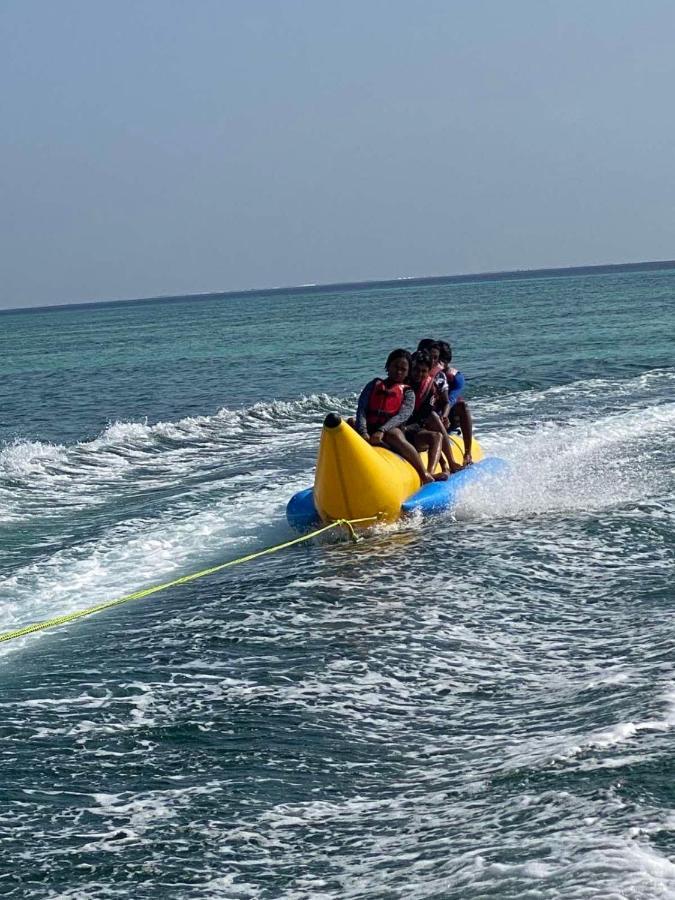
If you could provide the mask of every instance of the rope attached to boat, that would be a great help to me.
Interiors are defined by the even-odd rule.
[[[333,529],[342,527],[347,529],[353,543],[359,540],[353,526],[367,522],[376,522],[377,516],[357,519],[339,519],[323,527],[294,539],[178,578],[171,581],[146,588],[113,600],[108,601],[74,612],[66,614],[0,634],[0,642],[7,641],[68,623],[123,604],[130,601],[144,598],[164,590],[191,582],[210,575],[230,567],[268,555],[312,539]]]

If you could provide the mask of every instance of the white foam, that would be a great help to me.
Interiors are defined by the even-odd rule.
[[[462,518],[527,515],[560,511],[596,510],[636,502],[658,492],[660,475],[648,459],[657,441],[668,442],[675,430],[675,403],[572,424],[543,423],[533,430],[498,432],[487,436],[484,443],[487,454],[504,457],[511,464],[508,473],[469,485],[462,494],[455,514]]]
[[[587,736],[568,741],[564,749],[554,755],[555,761],[565,761],[594,750],[603,751],[637,738],[642,733],[665,733],[671,731],[675,725],[675,687],[668,685],[662,691],[659,703],[663,709],[662,715],[636,722],[632,721],[620,722],[608,728],[592,733]]]
[[[313,419],[316,414],[327,410],[348,408],[352,401],[320,394],[306,396],[294,401],[270,401],[239,410],[223,408],[211,416],[187,417],[176,422],[158,422],[152,425],[142,422],[113,422],[96,438],[68,446],[30,441],[15,440],[0,451],[0,477],[29,477],[37,472],[55,474],[50,467],[66,463],[75,464],[86,461],[89,466],[96,461],[95,457],[105,450],[130,451],[147,451],[150,447],[161,453],[165,449],[160,442],[163,437],[195,443],[214,440],[221,441],[227,437],[240,434],[244,429],[269,432],[269,425],[286,419],[289,425],[308,425],[307,418]],[[112,461],[108,454],[100,458],[105,467]]]
[[[205,471],[211,476],[214,467],[240,468],[250,464],[252,452],[264,459],[271,452],[278,454],[316,441],[317,416],[331,409],[346,409],[345,401],[322,394],[303,397],[296,401],[271,401],[240,410],[222,409],[210,416],[187,417],[176,422],[159,422],[153,425],[140,422],[115,422],[94,439],[68,446],[16,441],[0,450],[0,522],[15,524],[71,517],[74,511],[98,508],[106,504],[118,507],[120,499],[146,492],[180,486]],[[210,477],[206,489],[214,488]]]
[[[216,794],[222,789],[218,782],[211,781],[184,788],[176,788],[133,794],[129,792],[119,793],[94,793],[90,795],[96,804],[86,810],[94,815],[116,823],[123,823],[140,835],[156,824],[158,820],[174,819],[182,808],[189,805],[193,797]]]
[[[58,445],[33,441],[15,440],[0,450],[0,474],[10,479],[23,479],[32,477],[37,473],[42,474],[65,462],[67,458],[66,448]]]
[[[507,410],[520,418],[527,417],[540,422],[542,413],[550,415],[551,410],[555,410],[558,415],[573,414],[576,419],[585,419],[597,415],[599,403],[616,415],[631,407],[638,408],[648,403],[655,393],[669,395],[671,382],[675,382],[675,371],[671,369],[653,369],[632,377],[622,378],[602,378],[584,379],[540,389],[505,391],[497,396],[482,400],[480,406],[482,414],[489,417]]]
[[[263,485],[257,481],[251,489],[216,502],[204,510],[187,515],[181,506],[167,512],[159,519],[138,519],[110,529],[99,539],[54,553],[49,557],[23,567],[0,581],[0,617],[5,631],[39,619],[70,612],[130,593],[153,584],[164,582],[235,556],[241,551],[272,542],[287,531],[283,514],[285,503],[294,492],[306,486],[307,475]],[[24,642],[3,644],[3,653]],[[269,522],[275,523],[270,531]]]

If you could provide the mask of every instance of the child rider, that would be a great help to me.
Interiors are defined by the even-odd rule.
[[[436,442],[443,451],[441,462],[444,469],[454,473],[463,468],[454,461],[449,437],[439,414],[436,408],[447,406],[447,389],[443,380],[443,392],[439,390],[434,373],[431,352],[419,349],[412,357],[412,365],[410,384],[415,393],[415,409],[412,417],[407,426],[406,435],[410,440],[417,434],[425,436],[432,434],[436,437]]]
[[[366,385],[359,398],[356,418],[354,426],[363,438],[375,446],[383,445],[399,454],[415,468],[423,484],[432,482],[435,478],[426,471],[422,460],[416,448],[406,440],[402,428],[414,411],[415,393],[406,383],[410,372],[411,360],[410,354],[405,349],[396,349],[389,354],[386,361],[387,379],[375,378]]]
[[[472,430],[473,426],[471,413],[461,394],[465,381],[464,375],[450,365],[452,358],[452,349],[446,341],[439,341],[440,353],[440,362],[443,364],[448,386],[448,403],[441,412],[441,417],[446,428],[451,431],[460,430],[462,435],[465,450],[463,461],[465,467],[472,464],[471,450],[472,442]]]

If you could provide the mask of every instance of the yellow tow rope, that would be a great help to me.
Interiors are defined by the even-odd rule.
[[[309,540],[330,530],[340,527],[347,528],[351,538],[355,543],[358,539],[353,527],[356,524],[377,520],[377,516],[350,520],[340,519],[326,526],[294,539],[191,574],[186,575],[171,581],[140,590],[117,599],[105,602],[71,613],[59,616],[0,634],[0,642],[7,641],[74,621],[133,600],[144,598],[169,588],[185,584],[235,565],[256,559]]]

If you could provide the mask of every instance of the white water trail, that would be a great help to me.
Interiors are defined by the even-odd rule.
[[[628,504],[638,504],[663,492],[669,473],[660,469],[655,458],[672,442],[675,431],[675,404],[666,404],[570,424],[546,422],[529,429],[506,429],[488,434],[483,442],[487,454],[503,457],[511,464],[507,475],[471,485],[463,494],[455,515],[461,518],[507,516],[519,518],[532,515],[569,511],[593,511]]]

